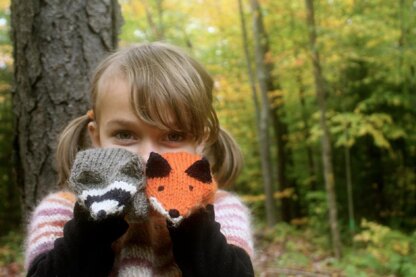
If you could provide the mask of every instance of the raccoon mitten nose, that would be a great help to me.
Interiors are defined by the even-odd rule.
[[[106,218],[107,213],[103,210],[102,210],[98,212],[97,215],[97,220],[101,220],[105,218]]]

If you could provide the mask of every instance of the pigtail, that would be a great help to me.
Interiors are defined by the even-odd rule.
[[[233,137],[226,131],[220,127],[217,140],[211,145],[206,147],[204,150],[204,155],[207,157],[211,164],[212,171],[220,187],[226,187],[234,184],[237,178],[240,173],[243,166],[243,157],[240,149]]]
[[[62,186],[66,186],[70,173],[71,168],[77,152],[83,149],[89,148],[91,143],[90,142],[87,135],[87,125],[90,121],[89,115],[83,115],[71,121],[68,125],[62,132],[59,137],[59,139],[56,154],[58,177],[58,185],[62,187]]]

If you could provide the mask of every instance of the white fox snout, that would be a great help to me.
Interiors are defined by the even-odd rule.
[[[172,209],[168,211],[164,208],[160,202],[154,197],[149,197],[149,201],[152,207],[159,213],[164,216],[176,226],[177,225],[185,218],[179,214],[179,211]]]

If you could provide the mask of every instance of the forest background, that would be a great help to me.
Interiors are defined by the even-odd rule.
[[[302,1],[173,0],[120,0],[124,22],[119,39],[120,46],[148,41],[163,40],[183,47],[204,64],[215,80],[215,104],[222,125],[235,136],[245,156],[245,167],[234,189],[252,209],[257,251],[255,265],[258,276],[294,275],[315,276],[416,276],[416,186],[416,17],[416,1],[348,0]],[[0,269],[0,274],[19,275],[22,269],[21,251],[23,232],[20,193],[13,178],[13,117],[12,104],[13,72],[12,43],[10,37],[10,1],[0,0]],[[311,17],[311,2],[315,11]]]

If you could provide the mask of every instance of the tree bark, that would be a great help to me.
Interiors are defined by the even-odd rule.
[[[118,34],[122,21],[119,6],[116,0],[74,0],[68,1],[12,0],[11,9],[11,17],[15,67],[15,86],[13,94],[13,108],[15,119],[15,134],[14,145],[16,164],[17,182],[22,194],[22,208],[24,215],[31,211],[39,199],[56,187],[56,170],[54,164],[57,136],[70,120],[80,115],[85,114],[89,107],[88,80],[89,75],[100,59],[116,47]]]
[[[333,249],[336,258],[339,259],[341,256],[341,244],[340,235],[338,227],[337,212],[336,202],[335,183],[334,173],[332,161],[332,154],[330,136],[326,120],[326,90],[322,73],[318,49],[316,43],[317,38],[315,22],[313,0],[305,0],[307,16],[307,22],[309,37],[309,43],[311,54],[316,93],[320,112],[320,125],[323,132],[321,140],[324,171],[324,175],[329,212],[329,219]]]
[[[351,161],[350,152],[351,150],[349,146],[345,146],[344,149],[345,163],[346,179],[347,189],[348,207],[349,225],[349,229],[352,237],[355,233],[355,218],[354,211],[353,190],[352,180],[351,167]]]
[[[258,136],[260,136],[260,128],[259,130],[260,122],[260,106],[257,95],[257,90],[256,86],[255,75],[252,64],[249,52],[249,44],[248,40],[246,24],[245,20],[243,7],[242,0],[238,0],[239,11],[240,17],[240,21],[242,33],[242,40],[245,57],[246,59],[247,71],[249,78],[255,112],[256,124]]]

